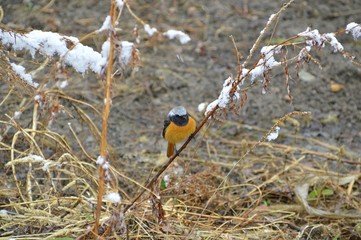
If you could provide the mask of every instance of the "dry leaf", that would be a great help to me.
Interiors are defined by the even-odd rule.
[[[344,89],[345,88],[344,85],[338,84],[333,81],[331,81],[330,84],[330,90],[333,92],[338,92]]]

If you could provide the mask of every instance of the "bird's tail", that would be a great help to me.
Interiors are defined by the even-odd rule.
[[[167,156],[167,157],[171,157],[174,153],[175,145],[173,143],[169,143],[168,141]]]

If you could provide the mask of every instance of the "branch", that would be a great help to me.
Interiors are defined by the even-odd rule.
[[[110,50],[109,54],[107,71],[106,76],[106,80],[104,92],[105,100],[105,104],[103,108],[103,119],[102,128],[101,141],[100,156],[104,159],[106,159],[107,147],[107,134],[108,120],[110,111],[111,97],[112,71],[114,51],[114,41],[115,35],[114,31],[110,31]],[[100,216],[101,212],[102,201],[104,190],[104,184],[105,172],[103,168],[103,164],[99,164],[98,170],[99,174],[99,181],[97,201],[97,205],[95,215],[95,222],[93,231],[96,239],[98,234]],[[115,0],[111,0],[110,14],[113,28],[115,27],[116,23],[116,9]]]

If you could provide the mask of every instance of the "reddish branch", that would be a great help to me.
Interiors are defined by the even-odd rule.
[[[106,160],[107,146],[107,134],[108,120],[110,111],[111,99],[112,70],[113,63],[114,49],[114,41],[115,35],[113,31],[110,31],[110,47],[106,77],[105,87],[104,92],[105,100],[105,104],[103,108],[103,118],[102,127],[101,142],[100,155]],[[103,164],[99,164],[98,170],[99,176],[99,181],[97,201],[97,205],[95,215],[95,222],[93,231],[96,239],[97,238],[99,226],[100,217],[101,213],[102,201],[104,190],[104,184],[105,172],[103,168]],[[113,30],[116,23],[116,7],[115,0],[112,0],[111,3],[110,14],[112,22]]]

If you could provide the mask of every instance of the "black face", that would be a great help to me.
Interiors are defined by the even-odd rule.
[[[188,114],[186,115],[174,115],[170,117],[170,120],[176,124],[178,126],[183,126],[187,125],[189,119]]]

